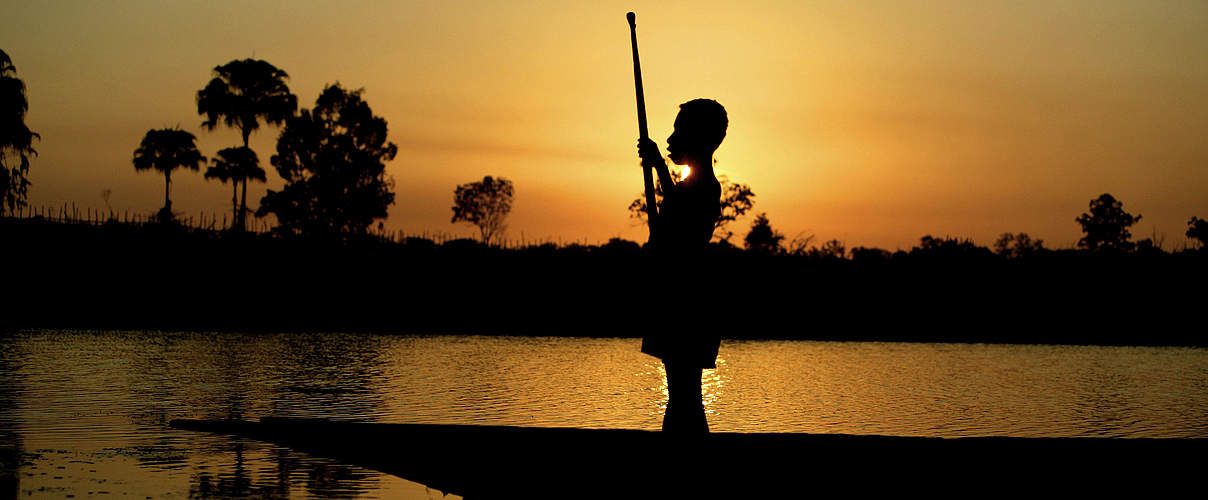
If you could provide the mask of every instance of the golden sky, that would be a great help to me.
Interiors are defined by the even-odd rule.
[[[732,125],[717,155],[719,170],[757,193],[754,213],[732,224],[739,244],[755,212],[767,212],[774,227],[791,237],[804,232],[857,245],[907,249],[925,234],[967,237],[987,246],[1001,232],[1026,232],[1053,247],[1071,247],[1081,234],[1074,219],[1097,195],[1108,191],[1145,218],[1133,228],[1134,237],[1165,236],[1166,249],[1183,247],[1187,219],[1208,212],[1208,1],[885,1],[675,2],[301,1],[71,1],[0,3],[0,48],[8,52],[29,91],[28,125],[43,136],[31,172],[30,203],[39,206],[74,202],[82,207],[104,208],[101,192],[110,188],[112,208],[151,214],[162,205],[163,177],[133,171],[131,156],[147,129],[178,126],[195,134],[205,155],[241,142],[235,130],[203,131],[194,99],[216,65],[253,56],[285,69],[301,106],[310,108],[324,84],[365,89],[365,100],[387,121],[400,153],[388,166],[398,193],[385,226],[398,230],[472,236],[473,227],[449,223],[454,186],[492,174],[514,180],[516,196],[508,237],[513,239],[600,242],[615,236],[644,241],[645,231],[627,218],[626,206],[640,191],[631,60],[625,12],[636,11],[651,134],[664,146],[679,103],[701,96],[725,104]],[[230,186],[204,180],[201,173],[174,174],[173,208],[188,215],[230,212]],[[269,126],[252,137],[270,182],[249,185],[249,205],[282,182],[268,163],[279,129]]]

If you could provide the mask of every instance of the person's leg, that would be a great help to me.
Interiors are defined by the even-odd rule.
[[[666,432],[687,433],[708,433],[708,425],[703,406],[702,391],[702,371],[701,367],[680,365],[673,363],[664,363],[667,376],[668,392],[668,402],[664,418],[662,430]]]

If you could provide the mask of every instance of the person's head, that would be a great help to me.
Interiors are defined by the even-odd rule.
[[[680,110],[675,121],[673,134],[667,139],[670,159],[677,164],[689,163],[689,158],[700,160],[709,159],[725,137],[728,124],[728,119],[725,109],[716,101],[709,99],[695,99],[680,105]]]

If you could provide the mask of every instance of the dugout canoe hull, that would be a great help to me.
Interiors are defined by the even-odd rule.
[[[258,422],[221,420],[173,420],[173,428],[234,435],[273,443],[402,477],[440,491],[470,498],[623,497],[632,498],[688,495],[700,497],[810,495],[821,493],[898,494],[913,491],[940,497],[984,493],[1081,493],[1133,491],[1147,493],[1176,492],[1180,484],[1189,486],[1202,468],[1208,439],[1018,438],[978,437],[956,439],[825,434],[717,433],[689,439],[644,430],[366,423],[303,419],[265,418]]]

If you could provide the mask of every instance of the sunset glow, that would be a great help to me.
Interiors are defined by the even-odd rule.
[[[123,495],[141,498],[776,498],[853,489],[866,496],[965,495],[983,485],[1031,496],[1093,497],[1129,490],[1160,498],[1195,490],[1208,440],[1208,338],[1185,325],[1204,305],[1199,289],[1208,253],[1208,0],[777,0],[723,1],[347,0],[28,0],[0,2],[0,254],[7,256],[0,310],[0,499]]]
[[[716,98],[730,113],[729,133],[716,154],[718,170],[757,193],[754,213],[765,212],[779,231],[890,249],[910,247],[924,234],[969,237],[986,246],[1001,232],[1027,232],[1056,248],[1073,246],[1080,232],[1073,220],[1095,196],[1108,191],[1145,218],[1134,230],[1136,237],[1164,236],[1167,248],[1182,246],[1188,217],[1208,215],[1208,93],[1208,65],[1208,3],[1104,0],[1093,2],[753,2],[589,2],[552,6],[537,2],[204,2],[9,2],[0,8],[6,27],[0,39],[29,90],[28,126],[42,136],[31,172],[30,204],[155,212],[162,197],[162,181],[134,173],[129,157],[147,129],[178,126],[195,134],[205,155],[240,142],[237,131],[202,131],[194,97],[217,64],[255,56],[286,70],[300,106],[309,108],[326,83],[361,89],[375,112],[385,118],[400,153],[388,166],[398,197],[385,224],[388,229],[470,236],[471,229],[448,222],[454,186],[488,175],[508,177],[517,186],[509,238],[601,242],[615,236],[644,241],[645,230],[628,217],[626,206],[643,188],[633,144],[637,136],[626,11],[636,11],[651,135],[663,149],[679,104],[695,97]],[[225,213],[229,207],[229,189],[191,173],[173,178],[173,206],[188,215]],[[249,185],[249,206],[283,182],[268,166],[279,128],[263,127],[251,140],[269,172],[267,184]],[[731,225],[738,243],[750,224],[750,214]]]

